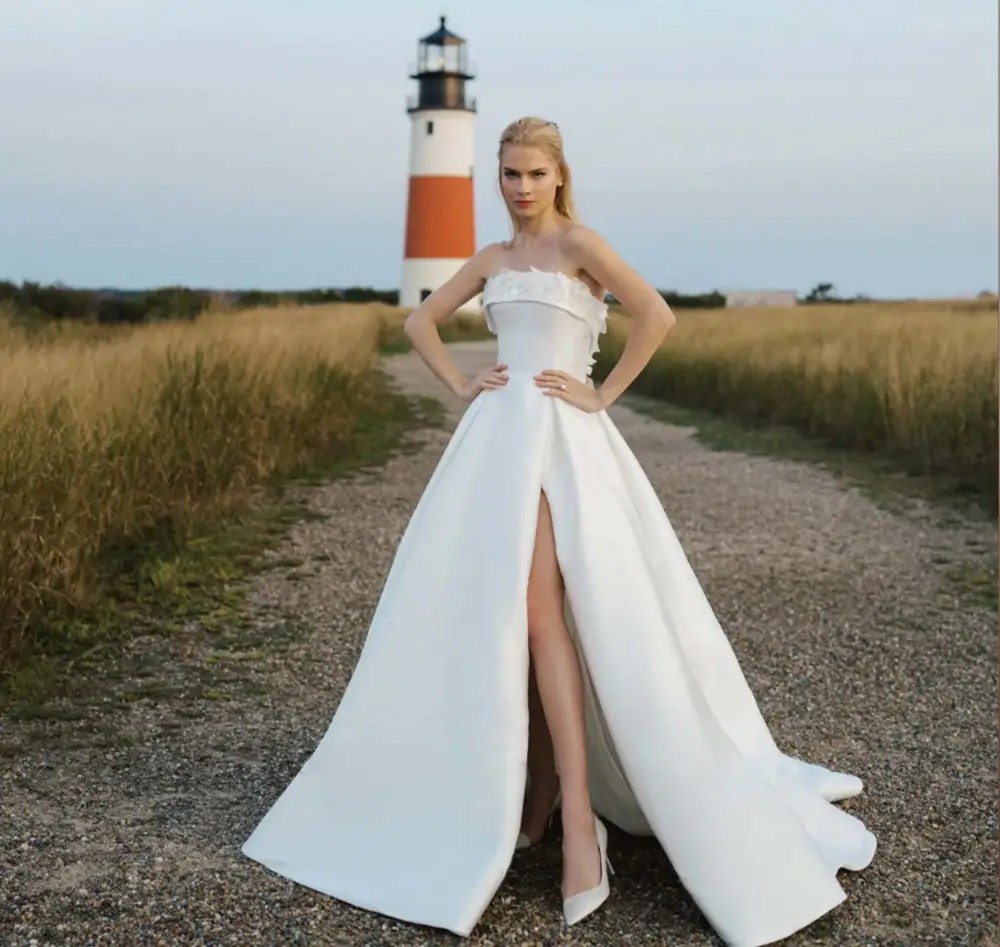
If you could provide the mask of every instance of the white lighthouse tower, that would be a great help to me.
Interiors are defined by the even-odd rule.
[[[415,307],[462,266],[475,252],[473,180],[475,100],[466,95],[466,82],[473,78],[464,40],[447,29],[442,15],[439,28],[419,41],[416,67],[409,74],[419,82],[416,96],[410,96],[407,109],[411,122],[408,199],[404,256],[399,306]],[[461,308],[478,311],[477,297]]]

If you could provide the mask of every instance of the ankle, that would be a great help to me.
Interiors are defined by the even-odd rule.
[[[593,829],[594,823],[594,815],[589,798],[581,800],[567,801],[564,797],[562,805],[562,822],[564,829],[581,830]]]

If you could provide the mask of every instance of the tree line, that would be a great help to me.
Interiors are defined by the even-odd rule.
[[[0,280],[0,308],[27,320],[40,319],[71,320],[94,323],[140,323],[171,319],[192,319],[212,303],[236,309],[292,303],[306,305],[346,302],[379,302],[398,306],[399,290],[377,290],[371,287],[323,288],[288,291],[238,290],[207,290],[175,285],[145,290],[101,289],[76,289],[57,282],[49,285],[26,281],[19,284]],[[658,290],[672,308],[683,309],[721,308],[725,306],[725,295],[717,291],[699,294],[686,294],[671,290]],[[867,297],[844,298],[833,294],[833,283],[819,283],[800,303],[839,303],[861,301]],[[615,299],[609,293],[607,302],[614,303]]]
[[[26,281],[19,284],[0,280],[0,310],[7,309],[20,318],[70,320],[94,323],[139,323],[170,319],[193,319],[209,305],[216,304],[231,308],[245,308],[293,303],[304,305],[339,302],[363,302],[378,301],[395,305],[399,291],[381,291],[366,287],[357,287],[287,291],[271,291],[253,290],[225,291],[198,289],[177,285],[144,290],[98,289],[75,289],[60,283],[46,285]]]

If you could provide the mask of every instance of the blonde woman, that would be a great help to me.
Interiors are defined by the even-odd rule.
[[[786,937],[832,909],[846,897],[836,872],[868,866],[877,842],[862,822],[831,803],[860,793],[861,779],[783,754],[772,739],[739,665],[648,479],[608,414],[677,321],[658,292],[574,212],[570,170],[557,124],[528,116],[505,127],[498,145],[498,184],[513,225],[512,239],[485,246],[408,316],[405,328],[414,348],[447,389],[468,403],[400,541],[352,679],[321,742],[242,847],[244,853],[286,877],[363,908],[469,936],[520,849],[539,843],[556,812],[561,826],[563,916],[572,925],[593,914],[610,896],[607,821],[626,833],[656,836],[688,892],[726,944],[753,947]],[[498,362],[470,378],[461,372],[438,335],[437,325],[481,292],[487,325],[498,336]],[[599,386],[589,377],[607,317],[606,291],[631,315],[628,339],[618,361]]]

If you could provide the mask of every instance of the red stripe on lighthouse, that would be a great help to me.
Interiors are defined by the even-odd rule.
[[[410,176],[409,183],[405,253],[405,258],[438,258],[445,259],[468,258],[475,254],[473,183],[472,177],[442,176],[422,176]]]

